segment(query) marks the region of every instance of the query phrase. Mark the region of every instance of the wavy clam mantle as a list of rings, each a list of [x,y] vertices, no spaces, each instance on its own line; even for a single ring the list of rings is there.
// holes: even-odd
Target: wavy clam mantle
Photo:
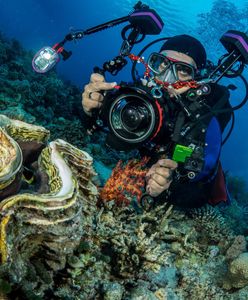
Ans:
[[[4,189],[12,183],[15,179],[16,175],[20,170],[22,166],[23,158],[22,152],[18,144],[5,132],[3,128],[0,128],[0,142],[1,140],[0,147],[0,190]]]
[[[83,217],[90,224],[90,220],[82,216],[85,210],[89,210],[96,205],[97,188],[91,181],[92,176],[95,175],[92,166],[93,159],[88,153],[80,150],[61,139],[50,142],[47,147],[43,147],[50,133],[42,127],[32,125],[17,121],[13,121],[0,115],[0,123],[2,127],[0,134],[1,144],[0,151],[2,155],[0,163],[0,181],[4,189],[6,185],[17,178],[17,174],[21,172],[22,162],[25,158],[25,153],[38,152],[43,148],[39,155],[37,173],[42,174],[41,185],[37,192],[20,192],[6,198],[0,203],[0,243],[1,261],[8,264],[14,262],[19,277],[25,274],[24,262],[29,260],[33,257],[42,257],[52,270],[62,269],[65,262],[65,255],[72,252],[80,240],[84,226]],[[27,145],[31,146],[32,150],[28,149]]]
[[[45,146],[48,140],[50,132],[43,127],[34,125],[33,125],[17,120],[13,120],[3,115],[0,115],[0,200],[4,199],[9,196],[17,193],[20,188],[23,169],[23,165],[30,164],[37,159],[41,151]]]

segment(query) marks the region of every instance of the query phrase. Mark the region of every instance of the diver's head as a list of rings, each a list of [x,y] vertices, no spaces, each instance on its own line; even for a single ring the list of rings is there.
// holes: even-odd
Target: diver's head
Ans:
[[[191,58],[195,63],[197,67],[197,69],[201,69],[205,67],[206,63],[206,53],[205,49],[201,43],[200,41],[193,37],[188,35],[178,35],[168,39],[163,45],[160,50],[160,53],[165,50],[174,50],[174,51],[182,53]]]
[[[165,82],[170,84],[174,83],[178,81],[184,82],[188,82],[194,80],[197,73],[205,66],[206,62],[206,52],[202,44],[196,39],[188,35],[179,35],[168,39],[163,45],[158,53],[153,53],[149,59],[149,65],[152,70],[155,74],[155,78],[160,81]],[[172,96],[186,92],[190,88],[187,86],[183,87],[175,90],[173,87],[169,87],[168,90],[169,94]]]

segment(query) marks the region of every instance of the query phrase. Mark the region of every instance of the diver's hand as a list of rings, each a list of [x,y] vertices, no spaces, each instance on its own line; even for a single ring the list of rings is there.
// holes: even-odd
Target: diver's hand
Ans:
[[[176,162],[172,160],[168,159],[159,159],[158,162],[153,165],[152,166],[146,175],[146,180],[147,184],[146,187],[146,191],[150,196],[155,197],[156,197],[164,191],[168,189],[172,181],[172,173],[177,167],[178,166]]]
[[[84,110],[86,114],[91,115],[92,111],[92,109],[99,109],[102,105],[102,100],[103,102],[104,97],[101,93],[101,91],[105,91],[113,89],[117,84],[116,82],[109,83],[105,82],[105,78],[101,75],[97,73],[93,73],[91,76],[90,81],[87,85],[85,85],[83,94],[82,95],[82,105]]]

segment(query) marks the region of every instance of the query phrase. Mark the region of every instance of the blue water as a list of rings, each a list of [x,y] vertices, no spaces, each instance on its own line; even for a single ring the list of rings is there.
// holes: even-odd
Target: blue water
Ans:
[[[59,0],[46,0],[40,1],[34,0],[10,1],[0,0],[0,30],[9,37],[13,37],[21,41],[24,47],[36,51],[44,46],[53,44],[62,40],[72,27],[76,29],[86,29],[112,19],[127,15],[137,1],[131,0],[103,0],[88,1],[76,0],[71,1]],[[218,41],[222,33],[230,29],[239,29],[245,22],[248,26],[248,6],[247,1],[228,1],[233,4],[237,10],[231,9],[232,16],[225,11],[226,1],[219,1],[219,7],[216,11],[216,15],[211,14],[211,10],[215,1],[193,0],[163,1],[148,0],[144,2],[158,11],[165,24],[163,31],[160,36],[171,36],[184,33],[197,36],[204,44],[211,59],[217,59],[218,55],[226,53]],[[68,43],[65,48],[73,51],[73,55],[68,61],[59,63],[57,70],[63,78],[68,79],[81,88],[87,83],[94,66],[101,66],[103,62],[117,56],[121,43],[120,31],[124,25],[119,26],[84,38],[76,44]],[[222,151],[222,160],[224,169],[229,170],[232,174],[248,178],[248,151],[247,128],[248,104],[235,114],[236,118],[236,124],[231,136]],[[241,83],[235,80],[235,84],[241,88],[233,93],[232,104],[236,106],[243,97],[244,89]],[[128,67],[115,78],[108,75],[107,80],[113,81],[126,80],[130,78]],[[199,31],[199,13],[210,14],[208,23]],[[148,37],[132,50],[137,53],[147,43],[156,37]],[[241,25],[237,12],[247,13],[243,20]],[[248,77],[247,70],[244,74]],[[221,14],[221,19],[217,13]]]

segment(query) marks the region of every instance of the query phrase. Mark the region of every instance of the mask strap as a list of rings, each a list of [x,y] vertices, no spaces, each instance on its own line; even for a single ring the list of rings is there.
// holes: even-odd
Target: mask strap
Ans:
[[[163,88],[168,89],[168,87],[172,87],[175,89],[179,89],[186,86],[192,88],[196,88],[200,85],[194,80],[189,81],[181,82],[183,81],[178,81],[174,83],[167,83],[162,81],[155,78],[154,77],[154,81],[158,84],[162,86]],[[133,54],[129,54],[128,56],[132,61],[136,61],[142,63],[145,67],[144,78],[150,78],[151,76],[151,71],[148,66],[148,65],[144,60],[144,58],[137,56]]]
[[[187,81],[178,81],[174,83],[172,83],[164,82],[155,78],[154,81],[158,84],[162,86],[164,87],[162,88],[168,89],[168,87],[173,87],[175,89],[179,89],[183,87],[197,88],[199,85],[195,80]]]

